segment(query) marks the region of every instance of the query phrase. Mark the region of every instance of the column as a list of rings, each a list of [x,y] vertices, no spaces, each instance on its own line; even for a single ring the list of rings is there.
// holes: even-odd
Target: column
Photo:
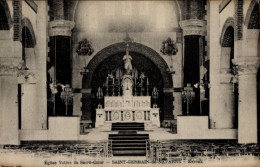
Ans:
[[[240,65],[239,68],[240,69],[239,74],[239,97],[238,118],[238,143],[257,143],[257,82],[256,77],[258,65]]]
[[[238,107],[238,143],[257,143],[257,84],[257,72],[259,68],[259,47],[258,49],[259,43],[259,29],[248,29],[244,27],[243,30],[243,37],[244,39],[240,41],[242,48],[236,48],[238,49],[235,53],[237,52],[238,56],[236,60],[238,67],[238,76],[239,74],[238,85],[239,98]]]
[[[73,28],[75,23],[71,21],[65,20],[54,20],[50,22],[49,21],[49,25],[50,47],[50,62],[51,64],[54,68],[53,74],[50,74],[55,77],[51,79],[53,80],[55,86],[61,84],[63,85],[68,84],[71,86],[72,82],[71,81],[72,76],[71,59],[71,31]],[[57,115],[65,115],[65,106],[60,97],[62,90],[58,88],[58,92],[59,93],[55,94],[54,107],[54,114]],[[61,9],[56,9],[61,11],[56,11],[57,15],[60,16],[56,19],[61,19],[64,17],[61,17],[63,12],[62,11],[62,7]],[[70,106],[68,111],[69,115],[72,115],[72,107]],[[63,3],[59,1],[58,1],[57,3]]]
[[[219,74],[220,78],[218,90],[221,93],[219,94],[221,98],[219,98],[220,104],[219,106],[218,104],[217,112],[218,112],[215,116],[212,123],[215,126],[212,128],[224,129],[228,129],[235,128],[235,103],[235,88],[233,91],[233,84],[231,83],[232,75],[230,72],[230,69],[222,69]]]
[[[183,30],[184,40],[184,68],[183,66],[184,72],[184,86],[188,85],[186,84],[190,82],[192,86],[197,83],[200,83],[200,70],[201,62],[203,54],[203,38],[206,34],[206,23],[204,20],[196,19],[195,19],[191,18],[193,19],[189,19],[181,21],[180,24]],[[198,115],[201,113],[200,102],[200,89],[194,87],[195,94],[195,98],[190,106],[190,114],[193,115]],[[183,105],[183,112],[187,108]]]
[[[47,15],[48,7],[48,2],[44,1],[41,1],[37,2],[38,7],[37,18],[37,28],[35,32],[36,32],[37,36],[37,42],[35,47],[36,53],[36,59],[35,64],[36,64],[35,68],[37,72],[36,96],[35,98],[37,102],[38,103],[35,103],[37,109],[35,112],[36,117],[34,118],[38,120],[37,127],[37,129],[47,129],[47,95],[46,84],[47,78],[46,74],[47,68],[46,62],[47,64],[47,53],[48,47],[47,38],[46,38],[48,35],[46,27],[48,24],[48,13]]]
[[[18,127],[19,129],[18,102],[18,91],[17,74],[17,70],[18,66],[21,66],[21,57],[22,57],[21,53],[22,47],[20,42],[13,42],[12,47],[13,45],[14,52],[8,48],[0,48],[3,57],[0,57],[0,96],[1,94],[0,103],[0,145],[8,144],[19,145],[20,143],[19,136],[19,132]]]

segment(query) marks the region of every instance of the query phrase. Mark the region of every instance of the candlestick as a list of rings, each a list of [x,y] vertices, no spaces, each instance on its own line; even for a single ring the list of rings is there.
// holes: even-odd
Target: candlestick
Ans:
[[[148,76],[147,78],[147,91],[146,95],[149,96],[149,85]]]
[[[106,86],[108,89],[108,77],[106,77]]]
[[[110,95],[108,93],[108,76],[106,79],[106,96]]]

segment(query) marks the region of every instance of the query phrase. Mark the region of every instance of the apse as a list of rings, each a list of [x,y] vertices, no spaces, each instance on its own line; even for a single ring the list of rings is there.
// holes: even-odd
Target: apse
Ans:
[[[144,81],[143,92],[142,94],[146,96],[147,95],[151,96],[154,87],[158,88],[158,98],[157,102],[158,108],[160,108],[162,112],[160,115],[160,118],[163,119],[164,104],[163,91],[163,79],[160,71],[156,65],[150,60],[142,54],[135,52],[130,52],[132,59],[132,65],[134,70],[135,68],[138,72],[138,78],[143,73],[148,79],[149,84],[147,85],[147,80]],[[106,84],[107,75],[111,74],[116,77],[116,71],[119,69],[124,70],[124,64],[123,57],[125,54],[125,52],[120,52],[106,58],[103,62],[98,65],[96,69],[93,73],[92,84],[91,82],[92,96],[92,113],[94,113],[97,106],[97,98],[96,96],[99,86],[102,90],[104,95],[107,95]],[[141,95],[140,79],[137,79],[136,83],[137,87],[136,88],[137,96]],[[119,96],[118,89],[118,82],[115,78],[115,86],[114,93],[115,91],[115,96]],[[112,94],[111,86],[108,91],[108,95],[111,96]],[[148,85],[148,95],[147,92],[147,87]],[[113,83],[109,83],[110,85]],[[122,95],[122,89],[121,92]]]

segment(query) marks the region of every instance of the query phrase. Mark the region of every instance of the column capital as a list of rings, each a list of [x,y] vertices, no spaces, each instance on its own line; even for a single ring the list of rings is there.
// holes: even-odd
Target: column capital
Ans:
[[[258,64],[245,64],[241,65],[238,65],[238,74],[241,75],[255,74],[256,76],[259,67]]]
[[[206,34],[206,21],[204,20],[194,19],[190,19],[188,20],[184,20],[180,21],[180,25],[183,30],[183,35],[185,36],[192,35],[196,35],[205,36]]]
[[[256,74],[259,67],[259,57],[253,56],[242,56],[244,57],[239,57],[237,60],[238,70],[239,75],[248,74]]]
[[[17,71],[22,67],[23,62],[20,58],[16,57],[9,58],[5,57],[1,57],[3,58],[0,58],[0,76],[8,76],[17,75]]]
[[[55,21],[50,21],[49,24],[49,36],[71,36],[72,32],[70,31],[74,28],[75,24],[73,21],[63,20],[53,20]]]

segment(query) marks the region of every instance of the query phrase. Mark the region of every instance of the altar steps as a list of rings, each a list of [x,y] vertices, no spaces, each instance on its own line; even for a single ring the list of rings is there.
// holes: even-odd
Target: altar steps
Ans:
[[[145,156],[146,154],[146,140],[149,139],[149,134],[137,134],[137,131],[144,131],[144,123],[113,123],[112,126],[112,130],[120,132],[117,134],[109,134],[109,138],[112,142],[112,152],[114,156]]]
[[[132,122],[134,123],[130,122],[132,123],[113,123],[112,126],[112,130],[127,131],[136,131],[140,130],[138,131],[144,130],[144,123],[138,123]]]

